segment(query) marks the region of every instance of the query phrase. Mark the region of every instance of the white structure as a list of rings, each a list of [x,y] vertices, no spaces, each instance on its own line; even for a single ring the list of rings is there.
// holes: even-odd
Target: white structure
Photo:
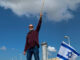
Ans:
[[[43,42],[45,43],[40,44],[42,45],[42,60],[48,60],[48,52],[47,47],[47,43]]]

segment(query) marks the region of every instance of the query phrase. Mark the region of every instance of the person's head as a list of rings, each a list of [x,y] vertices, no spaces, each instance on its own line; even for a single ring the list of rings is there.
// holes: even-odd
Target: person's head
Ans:
[[[32,29],[33,31],[33,27],[34,28],[32,24],[30,24],[29,27],[30,32]]]

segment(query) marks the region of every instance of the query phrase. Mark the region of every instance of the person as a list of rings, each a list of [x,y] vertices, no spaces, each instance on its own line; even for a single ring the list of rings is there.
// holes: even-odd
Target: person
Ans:
[[[34,27],[31,23],[29,26],[29,33],[27,34],[25,47],[24,50],[24,56],[26,53],[27,51],[27,60],[31,60],[32,59],[32,55],[34,55],[35,60],[39,60],[39,39],[38,38],[41,25],[42,21],[42,13],[40,13],[40,18],[37,26],[35,30],[34,31]]]

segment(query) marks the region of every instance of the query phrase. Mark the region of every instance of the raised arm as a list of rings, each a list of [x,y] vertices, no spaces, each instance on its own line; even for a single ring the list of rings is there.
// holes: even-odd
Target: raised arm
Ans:
[[[40,13],[40,17],[37,27],[36,26],[36,31],[39,32],[41,26],[42,20],[42,13]]]

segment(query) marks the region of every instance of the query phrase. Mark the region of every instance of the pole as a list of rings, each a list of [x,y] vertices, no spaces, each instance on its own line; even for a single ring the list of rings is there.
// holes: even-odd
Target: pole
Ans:
[[[64,36],[64,39],[65,37],[68,41],[68,42],[70,46],[70,37],[68,36]]]
[[[44,4],[45,0],[42,0],[42,4],[40,12],[41,14],[43,12]]]
[[[48,60],[48,56],[47,47],[47,43],[43,42],[45,43],[40,44],[42,45],[42,60]]]
[[[13,60],[13,56],[12,59]]]
[[[70,37],[68,37],[68,40],[70,46]]]
[[[22,54],[19,54],[20,58],[20,60],[22,60]]]

